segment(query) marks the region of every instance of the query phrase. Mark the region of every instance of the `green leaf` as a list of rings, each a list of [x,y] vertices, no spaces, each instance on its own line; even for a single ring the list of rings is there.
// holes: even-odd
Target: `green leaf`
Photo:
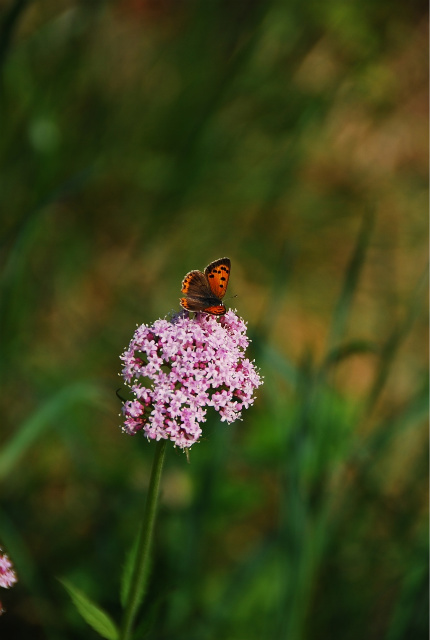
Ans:
[[[108,640],[117,640],[119,637],[119,631],[110,617],[97,605],[88,599],[86,595],[66,580],[60,579],[61,584],[65,587],[78,611],[84,619],[95,631]]]

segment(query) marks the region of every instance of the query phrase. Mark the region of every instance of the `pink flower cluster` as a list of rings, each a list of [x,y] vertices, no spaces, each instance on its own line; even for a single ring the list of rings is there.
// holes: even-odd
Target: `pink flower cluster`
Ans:
[[[7,555],[2,553],[0,548],[0,587],[7,588],[11,587],[17,582],[17,578],[13,568],[12,564]]]
[[[219,319],[202,313],[191,320],[185,311],[177,315],[171,320],[159,319],[149,326],[144,324],[137,328],[128,348],[121,357],[124,363],[122,375],[135,398],[124,403],[123,412],[125,419],[123,429],[127,434],[134,434],[142,430],[148,439],[169,439],[177,446],[183,449],[189,448],[199,440],[202,432],[200,424],[206,420],[207,407],[212,407],[219,412],[222,421],[230,423],[241,417],[241,410],[253,404],[255,389],[262,384],[262,380],[253,363],[245,357],[245,351],[249,343],[246,333],[246,323],[231,310]]]

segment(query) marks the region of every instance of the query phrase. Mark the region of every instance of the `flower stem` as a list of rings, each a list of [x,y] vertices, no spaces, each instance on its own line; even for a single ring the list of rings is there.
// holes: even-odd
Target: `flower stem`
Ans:
[[[144,515],[138,540],[137,548],[127,601],[124,614],[123,623],[120,636],[120,640],[130,640],[135,619],[140,605],[147,581],[150,553],[157,509],[160,482],[167,440],[159,440],[156,445],[148,492],[145,507]]]

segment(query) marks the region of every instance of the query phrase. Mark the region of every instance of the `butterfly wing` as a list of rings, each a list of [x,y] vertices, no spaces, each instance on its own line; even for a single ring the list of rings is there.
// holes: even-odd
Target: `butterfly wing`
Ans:
[[[195,298],[181,298],[180,303],[183,308],[189,311],[198,312],[203,312],[208,313],[214,315],[224,315],[226,312],[226,308],[223,304],[219,302],[218,304],[208,306],[208,300],[202,300]]]
[[[187,296],[180,299],[180,303],[182,307],[189,311],[204,312],[216,315],[221,315],[225,314],[226,310],[220,299],[217,298],[211,290],[208,280],[205,274],[197,270],[188,273],[184,278],[182,284],[182,292]]]
[[[226,313],[226,309],[225,304],[221,303],[213,306],[209,306],[202,310],[206,313],[219,316],[219,315],[223,315]]]
[[[204,273],[212,293],[215,297],[221,300],[225,294],[227,288],[231,267],[231,263],[229,258],[221,258],[209,264],[206,268]]]
[[[201,272],[197,270],[193,270],[186,274],[182,282],[181,290],[186,296],[191,297],[211,297],[212,293],[207,280],[206,276]]]

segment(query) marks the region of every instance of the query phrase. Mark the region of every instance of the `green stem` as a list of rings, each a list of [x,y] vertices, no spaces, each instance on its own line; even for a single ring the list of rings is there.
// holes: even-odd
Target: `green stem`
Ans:
[[[130,640],[134,623],[142,598],[145,588],[148,575],[148,570],[151,546],[157,509],[160,482],[167,440],[161,440],[157,442],[151,474],[150,482],[146,501],[144,515],[139,536],[136,554],[132,576],[125,609],[122,628],[120,636],[120,640]]]

